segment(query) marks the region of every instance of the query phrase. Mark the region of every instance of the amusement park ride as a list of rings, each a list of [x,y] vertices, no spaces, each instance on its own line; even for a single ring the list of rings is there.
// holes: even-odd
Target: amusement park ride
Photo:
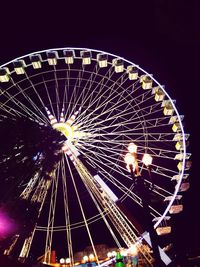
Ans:
[[[185,133],[182,124],[183,116],[179,114],[175,106],[175,101],[170,98],[165,89],[148,73],[134,63],[112,54],[96,50],[77,48],[65,48],[40,51],[16,59],[5,64],[0,67],[0,100],[1,120],[8,116],[21,117],[26,117],[40,124],[50,127],[62,134],[64,140],[61,151],[62,156],[51,173],[48,179],[41,177],[40,170],[33,175],[20,193],[19,198],[30,202],[37,207],[37,219],[26,237],[17,232],[9,246],[4,250],[4,255],[12,255],[20,240],[23,244],[17,256],[21,262],[25,262],[28,258],[35,235],[41,231],[46,233],[43,262],[50,264],[54,230],[64,231],[66,235],[69,266],[74,266],[74,244],[78,241],[73,238],[76,227],[86,230],[97,265],[106,266],[107,262],[100,263],[96,250],[95,235],[91,233],[90,225],[100,220],[104,223],[118,248],[125,247],[127,251],[134,245],[137,249],[139,258],[143,260],[145,266],[154,266],[158,256],[164,267],[173,262],[164,250],[157,244],[158,236],[171,233],[170,216],[179,213],[183,210],[182,193],[189,188],[188,173],[190,166],[190,154],[186,152],[186,143],[189,135]],[[120,203],[126,204],[128,198],[144,210],[151,226],[142,233],[134,223],[120,207]],[[64,215],[65,219],[64,226],[55,226],[55,220],[59,185],[63,190]],[[79,183],[83,184],[90,200],[96,207],[93,216],[86,215],[85,204],[79,188]],[[48,194],[50,194],[48,221],[46,227],[38,225]],[[78,222],[72,219],[73,208],[69,207],[71,198],[76,198],[78,210],[82,219]],[[151,193],[160,205],[155,205],[150,199]],[[145,158],[141,159],[143,154],[152,161],[146,163]],[[124,163],[124,156],[126,161],[127,169]],[[69,187],[69,179],[73,192]]]

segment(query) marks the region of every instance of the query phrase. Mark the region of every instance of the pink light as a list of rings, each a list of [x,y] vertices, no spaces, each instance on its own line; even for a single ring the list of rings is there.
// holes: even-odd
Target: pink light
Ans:
[[[16,231],[16,226],[13,219],[9,217],[9,215],[4,211],[0,210],[0,240],[1,240],[7,237]]]

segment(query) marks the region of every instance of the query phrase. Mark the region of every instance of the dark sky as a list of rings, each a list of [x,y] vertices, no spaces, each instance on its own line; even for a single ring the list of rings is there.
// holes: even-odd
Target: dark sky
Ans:
[[[93,4],[83,1],[65,1],[66,3],[59,1],[52,1],[42,5],[34,1],[18,2],[14,6],[9,2],[1,5],[0,52],[0,65],[16,57],[34,51],[56,47],[65,47],[69,46],[94,48],[117,54],[139,65],[154,76],[160,83],[165,85],[167,91],[172,98],[176,99],[179,112],[185,115],[185,130],[191,134],[189,150],[193,154],[192,158],[193,164],[190,178],[191,188],[185,195],[185,209],[178,222],[179,228],[177,232],[182,238],[182,242],[191,247],[198,245],[200,236],[200,219],[198,218],[200,198],[200,179],[197,168],[197,156],[199,145],[198,131],[199,115],[199,62],[200,30],[199,10],[193,1],[151,0],[147,1],[106,1],[110,4],[95,0]]]

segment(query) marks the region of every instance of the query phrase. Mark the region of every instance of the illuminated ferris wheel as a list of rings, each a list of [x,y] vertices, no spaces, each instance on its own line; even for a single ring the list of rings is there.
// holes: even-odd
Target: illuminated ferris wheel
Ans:
[[[66,237],[66,250],[72,266],[74,262],[74,248],[78,238],[83,235],[93,249],[95,257],[98,263],[98,257],[95,246],[98,241],[97,233],[103,223],[106,232],[113,240],[116,247],[130,247],[134,244],[138,245],[141,254],[151,265],[151,255],[139,245],[142,234],[135,220],[128,217],[121,206],[132,208],[133,217],[137,216],[136,211],[143,208],[141,197],[138,193],[130,176],[130,170],[123,161],[128,149],[129,145],[133,143],[137,149],[137,171],[145,180],[145,184],[151,188],[151,195],[154,199],[149,206],[153,222],[158,235],[169,233],[171,229],[169,221],[170,215],[182,212],[182,193],[189,188],[188,178],[189,160],[190,154],[186,152],[186,145],[189,135],[185,133],[182,124],[183,116],[178,113],[175,104],[175,100],[171,99],[163,86],[156,81],[154,77],[137,65],[121,57],[102,51],[80,48],[61,48],[40,51],[17,58],[5,64],[0,67],[0,121],[23,118],[43,127],[50,128],[62,136],[59,159],[49,174],[47,179],[39,168],[26,182],[21,181],[15,186],[19,188],[19,198],[38,206],[36,220],[31,230],[24,238],[19,257],[23,259],[27,258],[36,237],[41,231],[44,236],[44,246],[45,262],[49,261],[49,253],[54,245],[54,235],[61,232]],[[149,166],[144,164],[142,160],[142,154],[149,154],[153,159],[151,166],[151,175],[149,175]],[[5,253],[9,255],[20,236],[20,232]],[[38,152],[35,157],[40,161],[43,155]],[[17,154],[23,153],[18,146]]]

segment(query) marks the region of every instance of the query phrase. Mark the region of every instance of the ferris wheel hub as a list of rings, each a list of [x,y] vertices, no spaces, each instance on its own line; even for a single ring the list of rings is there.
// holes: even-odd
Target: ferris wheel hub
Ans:
[[[75,135],[74,126],[71,126],[67,123],[55,123],[53,126],[53,128],[62,133],[67,139],[71,141],[72,140],[74,139]]]

